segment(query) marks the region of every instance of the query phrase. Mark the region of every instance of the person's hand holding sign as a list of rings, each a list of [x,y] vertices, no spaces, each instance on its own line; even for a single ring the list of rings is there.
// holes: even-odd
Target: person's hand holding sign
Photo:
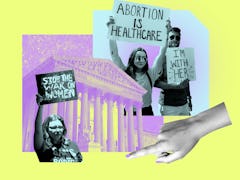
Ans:
[[[162,128],[158,137],[158,142],[152,145],[143,148],[137,151],[131,153],[126,157],[130,158],[135,158],[143,156],[150,154],[153,154],[157,156],[156,162],[161,163],[169,163],[182,158],[191,151],[191,150],[202,137],[211,132],[218,129],[231,124],[228,114],[225,107],[224,102],[218,105],[197,115],[184,120],[175,121],[175,122],[166,123]]]
[[[110,15],[109,20],[107,23],[107,27],[108,27],[113,24],[115,24],[115,21],[112,15],[111,17]]]
[[[36,101],[39,106],[40,106],[42,101],[43,101],[43,97],[39,94],[37,94],[36,97]]]
[[[189,80],[187,79],[184,80],[180,83],[177,85],[175,85],[175,88],[178,89],[182,89],[186,88],[189,84]],[[173,84],[173,86],[174,86],[174,85]]]
[[[166,22],[167,36],[170,31],[172,27],[171,25],[171,21],[168,19]]]

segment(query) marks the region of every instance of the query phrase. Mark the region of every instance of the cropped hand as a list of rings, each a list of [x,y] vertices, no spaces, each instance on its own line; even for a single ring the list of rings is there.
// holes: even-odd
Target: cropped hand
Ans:
[[[224,102],[218,105],[186,119],[167,123],[162,127],[159,135],[157,143],[143,148],[137,151],[131,153],[126,157],[130,158],[134,158],[151,154],[156,154],[157,158],[156,162],[163,163],[169,163],[182,158],[191,151],[191,150],[201,138],[207,134],[216,130],[232,124],[229,117]]]
[[[195,146],[199,139],[194,133],[191,121],[188,119],[184,120],[181,120],[173,122],[167,123],[162,127],[160,133],[158,137],[158,141],[154,144],[143,148],[137,151],[133,152],[126,156],[129,158],[135,158],[143,156],[150,154],[155,154],[157,157],[156,162],[159,163],[169,163],[182,158]]]
[[[112,15],[111,17],[110,15],[109,20],[106,25],[107,25],[108,28],[109,26],[115,24],[115,21]]]
[[[172,27],[171,25],[171,21],[169,19],[166,21],[166,25],[167,33],[169,33]]]
[[[36,101],[39,106],[40,106],[42,101],[43,101],[43,97],[39,94],[37,94],[36,97]]]
[[[189,81],[190,80],[186,79],[185,80],[181,82],[178,86],[179,89],[183,89],[187,87],[189,85]]]

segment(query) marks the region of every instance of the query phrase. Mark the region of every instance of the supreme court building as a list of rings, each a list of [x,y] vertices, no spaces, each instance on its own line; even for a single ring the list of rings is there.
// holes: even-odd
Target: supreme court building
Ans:
[[[78,100],[50,104],[44,105],[43,114],[43,119],[53,113],[58,114],[63,117],[67,127],[67,137],[76,142],[82,152],[91,151],[133,151],[154,142],[157,132],[153,133],[149,132],[143,128],[143,118],[141,114],[142,100],[142,96],[147,91],[139,85],[130,77],[109,60],[85,58],[74,59],[67,57],[51,57],[29,73],[23,77],[22,106],[22,143],[23,151],[33,151],[33,142],[34,124],[37,108],[36,100],[37,88],[35,75],[45,73],[67,70],[74,70],[75,79],[78,93]],[[133,117],[133,106],[137,115]],[[124,116],[124,108],[126,111],[126,116]]]

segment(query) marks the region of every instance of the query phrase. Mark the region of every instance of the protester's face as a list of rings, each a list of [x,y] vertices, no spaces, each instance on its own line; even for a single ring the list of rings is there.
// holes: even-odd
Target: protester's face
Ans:
[[[173,31],[169,32],[168,39],[168,46],[171,47],[179,47],[180,41],[180,34],[177,32],[171,32]]]
[[[53,143],[57,143],[61,138],[63,134],[64,128],[62,122],[60,120],[56,119],[57,120],[54,120],[50,122],[49,121],[49,125],[48,129],[49,135],[52,139],[55,142]]]
[[[141,69],[146,65],[147,61],[147,57],[145,52],[141,51],[137,51],[137,52],[134,59],[134,65],[139,69]]]

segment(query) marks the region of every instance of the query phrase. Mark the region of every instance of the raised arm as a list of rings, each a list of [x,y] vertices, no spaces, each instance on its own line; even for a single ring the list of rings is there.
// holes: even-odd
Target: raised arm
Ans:
[[[160,49],[159,53],[155,59],[152,67],[153,71],[158,72],[156,73],[162,74],[163,64],[165,60],[166,56],[166,53],[168,41],[167,39],[165,42],[165,44],[161,50]]]
[[[35,125],[34,138],[34,147],[35,151],[40,150],[42,147],[44,141],[43,137],[42,122],[42,117],[43,105],[40,105],[40,104],[42,97],[39,95],[37,95],[37,99],[38,109],[35,121]]]
[[[159,53],[155,59],[152,67],[153,71],[157,72],[157,73],[161,74],[163,70],[163,64],[165,60],[166,56],[166,53],[168,45],[168,34],[171,28],[170,20],[167,20],[166,25],[167,32],[166,37],[165,43],[164,45],[159,52]]]
[[[111,57],[114,63],[115,64],[120,68],[125,71],[126,67],[123,63],[118,53],[118,49],[116,41],[117,40],[109,39],[109,46]],[[111,15],[109,21],[107,24],[108,28],[111,28],[113,24],[114,26],[115,24],[115,22],[113,17]]]
[[[117,45],[116,40],[109,39],[109,46],[112,59],[114,63],[115,64],[121,69],[124,71],[126,70],[126,67],[123,63],[118,53],[118,49]]]

